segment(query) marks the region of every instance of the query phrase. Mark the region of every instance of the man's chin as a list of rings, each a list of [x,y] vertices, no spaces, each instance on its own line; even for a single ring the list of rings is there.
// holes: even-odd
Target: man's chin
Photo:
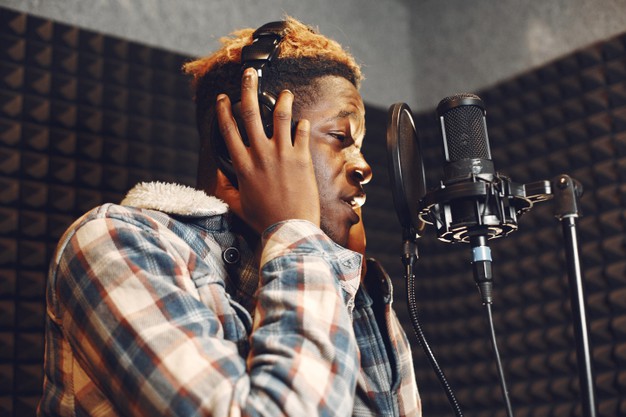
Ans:
[[[336,243],[343,247],[347,248],[349,233],[349,229],[336,225],[328,226],[323,223],[321,225],[321,230],[332,240]]]

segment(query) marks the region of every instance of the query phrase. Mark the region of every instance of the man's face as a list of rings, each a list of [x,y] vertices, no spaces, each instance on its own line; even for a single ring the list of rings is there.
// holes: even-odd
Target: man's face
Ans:
[[[321,228],[334,242],[346,247],[350,228],[360,220],[355,210],[365,202],[365,195],[362,186],[371,179],[371,169],[360,152],[365,134],[365,108],[359,92],[349,81],[342,77],[329,76],[320,79],[318,83],[321,94],[314,104],[300,109],[299,118],[309,120],[311,126],[310,147],[320,197],[321,221]]]

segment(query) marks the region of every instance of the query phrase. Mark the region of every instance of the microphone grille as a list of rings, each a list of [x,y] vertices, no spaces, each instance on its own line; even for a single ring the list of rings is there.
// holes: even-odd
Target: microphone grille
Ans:
[[[443,117],[443,127],[445,131],[448,152],[447,159],[451,162],[463,159],[471,159],[476,158],[491,159],[484,117],[484,105],[478,96],[466,93],[447,97],[440,102],[437,109],[439,117]]]

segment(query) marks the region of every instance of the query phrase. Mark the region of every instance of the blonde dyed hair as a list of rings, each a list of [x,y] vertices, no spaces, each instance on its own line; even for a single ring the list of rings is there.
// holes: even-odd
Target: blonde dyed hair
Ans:
[[[333,61],[346,67],[353,73],[355,85],[358,89],[363,78],[360,66],[351,54],[344,49],[339,43],[322,35],[316,30],[291,17],[285,17],[287,25],[284,37],[280,45],[280,49],[277,59],[283,59],[287,58],[296,59],[309,58],[325,61]],[[241,52],[243,47],[252,43],[252,36],[255,29],[248,28],[235,31],[228,36],[220,39],[222,47],[211,55],[187,63],[182,67],[185,73],[192,76],[194,85],[209,72],[230,63],[241,63]]]

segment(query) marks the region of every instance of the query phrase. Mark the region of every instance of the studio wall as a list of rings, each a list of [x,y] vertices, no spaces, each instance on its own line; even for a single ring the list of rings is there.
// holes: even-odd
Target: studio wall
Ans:
[[[237,29],[248,27],[258,27],[264,23],[280,19],[289,14],[315,27],[347,48],[363,66],[367,80],[363,85],[363,94],[368,103],[384,107],[398,98],[399,85],[410,85],[414,65],[409,52],[413,44],[409,26],[409,4],[401,0],[344,0],[340,1],[320,0],[297,1],[291,0],[265,0],[261,2],[252,0],[169,1],[163,0],[138,1],[134,0],[0,0],[0,5],[4,4],[14,9],[97,32],[141,43],[145,45],[192,56],[206,55],[219,47],[219,39]],[[417,90],[406,89],[410,96],[401,98],[412,102],[417,96]]]
[[[367,79],[362,87],[365,102],[383,109],[396,102],[407,102],[415,111],[433,108],[442,98],[455,93],[483,89],[537,67],[566,54],[622,32],[626,18],[626,0],[531,0],[527,1],[455,0],[443,1],[433,0],[390,0],[382,2],[375,0],[310,0],[305,2],[292,0],[266,0],[262,2],[250,0],[172,1],[162,0],[141,1],[125,0],[0,0],[0,4],[13,9],[150,46],[188,55],[203,55],[216,48],[219,38],[236,28],[256,27],[265,22],[281,18],[286,12],[314,26],[348,47],[363,65]]]
[[[409,3],[409,29],[413,42],[410,52],[414,66],[411,87],[417,90],[417,102],[407,101],[417,109],[433,108],[444,97],[457,93],[481,90],[540,67],[547,63],[597,42],[623,32],[626,27],[626,0],[532,0],[528,1],[504,0],[500,1],[480,0],[469,1],[459,0],[444,1],[428,0]]]
[[[156,179],[194,184],[197,141],[191,99],[186,81],[178,69],[188,55],[10,9],[0,9],[0,415],[32,416],[41,390],[43,346],[43,293],[48,260],[65,227],[85,211],[104,201],[119,201],[127,189],[139,181]],[[580,234],[601,416],[611,417],[626,413],[626,305],[625,193],[626,189],[626,37],[622,34],[580,47],[500,81],[475,87],[485,102],[495,168],[523,184],[567,173],[581,181],[585,189]],[[492,242],[496,281],[495,306],[496,325],[517,416],[580,416],[575,352],[559,226],[548,203],[539,205],[521,219],[520,230],[510,237]],[[418,264],[417,297],[426,330],[468,416],[504,416],[482,308],[472,280],[467,247],[443,244],[435,239],[432,229],[419,243],[421,257]],[[410,336],[400,259],[401,235],[391,199],[385,149],[386,107],[368,104],[367,140],[364,152],[376,175],[367,187],[368,201],[364,211],[369,253],[383,262],[395,280],[395,306]],[[438,182],[442,159],[434,111],[417,105],[413,107],[431,184]],[[449,406],[415,340],[411,335],[418,381],[427,416],[449,415]]]

